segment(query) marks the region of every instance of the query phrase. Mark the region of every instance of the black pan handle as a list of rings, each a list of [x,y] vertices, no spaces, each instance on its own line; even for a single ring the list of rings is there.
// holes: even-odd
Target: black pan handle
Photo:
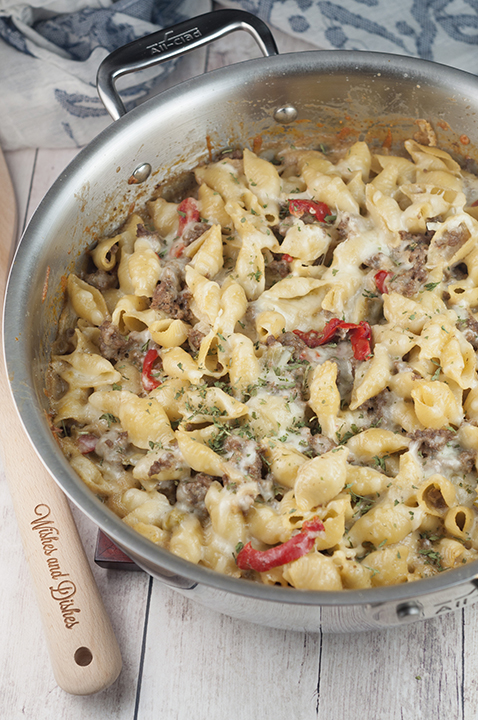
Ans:
[[[275,41],[267,25],[262,20],[247,12],[233,9],[214,11],[140,38],[117,49],[107,56],[100,65],[97,75],[97,88],[100,98],[111,117],[116,120],[127,112],[115,86],[115,81],[121,76],[159,64],[198,48],[234,31],[245,30],[253,36],[265,56],[277,55],[278,51]]]

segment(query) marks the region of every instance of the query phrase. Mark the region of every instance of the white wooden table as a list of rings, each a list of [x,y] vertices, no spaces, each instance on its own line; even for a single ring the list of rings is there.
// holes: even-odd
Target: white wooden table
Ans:
[[[344,635],[308,634],[274,630],[234,620],[198,606],[142,573],[103,570],[93,564],[96,527],[74,507],[73,511],[89,559],[120,644],[125,667],[113,687],[93,697],[71,697],[55,686],[32,588],[1,464],[0,467],[0,720],[104,720],[111,717],[120,720],[296,720],[471,720],[478,717],[478,605],[426,622],[389,631]],[[19,205],[19,223],[22,230],[43,195],[77,151],[37,149],[6,153]],[[259,54],[250,38],[242,34],[229,37],[183,61],[174,80]],[[308,49],[305,45],[275,32],[281,52]]]

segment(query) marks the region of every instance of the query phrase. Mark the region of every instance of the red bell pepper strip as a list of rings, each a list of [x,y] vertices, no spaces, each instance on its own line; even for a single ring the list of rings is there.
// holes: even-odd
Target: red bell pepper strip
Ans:
[[[304,522],[301,531],[292,537],[288,541],[264,551],[260,551],[253,548],[250,542],[245,545],[238,553],[236,559],[236,563],[239,568],[245,570],[255,570],[259,572],[264,572],[276,567],[286,564],[300,558],[310,552],[313,548],[316,537],[325,530],[323,522],[317,516],[311,520]]]
[[[332,214],[328,206],[325,203],[299,199],[289,201],[289,213],[294,216],[299,218],[306,213],[308,213],[315,216],[317,221],[322,222],[327,221],[326,219],[332,217]]]
[[[355,359],[360,360],[368,360],[371,356],[371,349],[370,342],[372,337],[371,328],[368,322],[362,321],[358,324],[352,323],[348,323],[337,318],[332,318],[325,326],[321,333],[314,330],[306,332],[296,330],[292,331],[305,342],[308,347],[314,348],[329,342],[334,338],[338,330],[341,329],[348,331]]]
[[[156,378],[152,377],[152,372],[153,366],[159,355],[157,349],[149,349],[146,354],[143,362],[142,373],[141,377],[143,386],[146,392],[150,392],[161,384]]]
[[[385,286],[385,280],[390,274],[388,271],[382,270],[375,274],[374,279],[377,290],[382,294],[388,294],[388,290]]]
[[[283,254],[282,257],[283,260],[289,263],[293,262],[294,258],[291,255],[287,254]]]
[[[179,216],[178,234],[181,236],[189,222],[200,222],[199,210],[196,201],[189,196],[180,203],[177,209]]]
[[[362,320],[357,327],[350,329],[349,334],[353,352],[355,359],[362,361],[368,360],[372,356],[371,349],[371,341],[372,337],[371,328],[368,322]]]
[[[317,347],[331,341],[335,335],[337,331],[342,325],[342,321],[337,318],[332,318],[325,326],[322,332],[311,330],[306,332],[298,330],[293,331],[299,338],[303,340],[308,347],[313,348]]]

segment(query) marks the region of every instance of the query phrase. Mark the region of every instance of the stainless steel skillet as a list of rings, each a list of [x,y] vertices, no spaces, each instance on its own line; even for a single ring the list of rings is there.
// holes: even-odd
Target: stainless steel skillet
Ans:
[[[224,10],[171,29],[140,42],[140,60],[132,59],[135,46],[128,46],[126,60],[118,50],[99,71],[100,90],[111,112],[120,118],[84,149],[56,182],[36,212],[17,252],[7,291],[4,331],[6,353],[12,388],[23,423],[41,459],[68,496],[143,568],[187,595],[222,612],[259,623],[293,629],[348,631],[385,627],[429,617],[473,602],[478,596],[476,563],[413,584],[359,591],[309,592],[261,585],[226,577],[188,563],[153,545],[126,526],[86,489],[59,451],[48,426],[44,378],[62,300],[62,278],[80,263],[82,252],[100,236],[117,226],[134,206],[139,207],[166,176],[189,169],[223,146],[250,144],[259,133],[265,143],[287,137],[290,142],[308,137],[364,139],[380,147],[390,130],[395,144],[417,132],[416,119],[425,118],[436,128],[439,144],[469,168],[476,162],[478,137],[478,82],[473,75],[425,61],[392,55],[334,51],[278,55],[266,29],[256,17]],[[124,115],[113,86],[116,78],[151,60],[151,53],[161,57],[171,42],[180,51],[245,26],[258,37],[269,56],[209,73],[171,89]]]

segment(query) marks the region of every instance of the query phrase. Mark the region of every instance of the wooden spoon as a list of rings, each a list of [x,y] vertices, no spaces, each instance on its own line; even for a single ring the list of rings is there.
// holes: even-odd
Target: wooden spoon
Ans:
[[[56,681],[68,694],[87,695],[101,691],[113,683],[119,675],[122,664],[119,647],[82,546],[66,497],[41,463],[23,428],[10,392],[2,349],[0,360],[0,396],[2,400],[2,411],[0,421],[0,447],[10,491],[26,555],[33,579]],[[9,265],[13,252],[16,223],[16,205],[13,189],[4,157],[0,149],[0,298],[3,302]]]

